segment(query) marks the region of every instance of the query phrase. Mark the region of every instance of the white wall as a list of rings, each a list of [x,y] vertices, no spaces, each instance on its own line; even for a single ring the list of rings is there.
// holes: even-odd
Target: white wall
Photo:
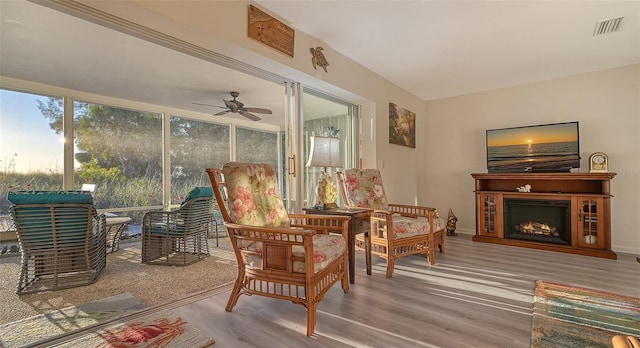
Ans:
[[[640,64],[624,67],[496,90],[437,100],[427,101],[427,137],[425,160],[426,184],[420,188],[427,201],[446,212],[450,206],[459,218],[457,225],[459,231],[475,233],[474,181],[469,173],[486,171],[485,129],[571,121],[580,121],[581,172],[589,172],[588,158],[591,153],[601,151],[609,155],[609,170],[618,174],[611,182],[612,200],[612,247],[614,251],[640,254]]]

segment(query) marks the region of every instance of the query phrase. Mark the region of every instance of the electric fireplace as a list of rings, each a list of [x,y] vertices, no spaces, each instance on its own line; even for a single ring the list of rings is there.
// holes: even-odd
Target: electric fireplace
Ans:
[[[571,207],[571,200],[516,199],[506,198],[504,201],[504,211],[503,215],[504,223],[504,238],[511,239],[524,240],[557,244],[566,245],[571,245],[571,219],[570,215]]]

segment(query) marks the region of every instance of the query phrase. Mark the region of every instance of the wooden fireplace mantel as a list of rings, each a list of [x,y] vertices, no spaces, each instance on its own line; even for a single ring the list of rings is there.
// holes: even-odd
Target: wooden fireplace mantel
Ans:
[[[477,241],[524,247],[614,259],[618,256],[611,249],[610,182],[616,174],[612,173],[473,173],[472,176],[475,180],[476,212],[476,234],[472,240]],[[564,245],[525,240],[505,239],[503,208],[505,199],[518,199],[570,201],[571,231],[571,245]],[[518,192],[517,188],[527,184],[531,185],[531,192]]]

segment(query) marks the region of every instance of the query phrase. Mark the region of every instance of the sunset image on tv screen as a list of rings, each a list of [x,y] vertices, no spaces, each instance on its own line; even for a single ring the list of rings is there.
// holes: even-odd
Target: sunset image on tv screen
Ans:
[[[533,170],[565,171],[579,166],[579,135],[577,122],[512,128],[496,129],[487,131],[487,163],[489,171],[511,171],[515,172]]]

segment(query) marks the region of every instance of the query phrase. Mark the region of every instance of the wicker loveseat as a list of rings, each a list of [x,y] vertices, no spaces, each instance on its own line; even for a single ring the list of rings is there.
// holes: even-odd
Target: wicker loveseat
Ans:
[[[230,313],[242,294],[257,295],[286,300],[304,306],[307,310],[307,336],[311,336],[315,330],[317,308],[324,295],[339,280],[345,293],[349,290],[348,273],[348,257],[346,245],[349,217],[320,215],[288,214],[280,197],[274,168],[267,164],[257,164],[232,162],[224,165],[222,169],[207,169],[238,263],[238,275],[226,307]]]
[[[22,255],[20,276],[17,290],[17,294],[68,288],[91,284],[100,277],[106,266],[106,242],[105,219],[103,215],[98,215],[94,207],[91,195],[81,191],[17,191],[8,193],[8,199],[12,204],[10,212],[15,225]]]

